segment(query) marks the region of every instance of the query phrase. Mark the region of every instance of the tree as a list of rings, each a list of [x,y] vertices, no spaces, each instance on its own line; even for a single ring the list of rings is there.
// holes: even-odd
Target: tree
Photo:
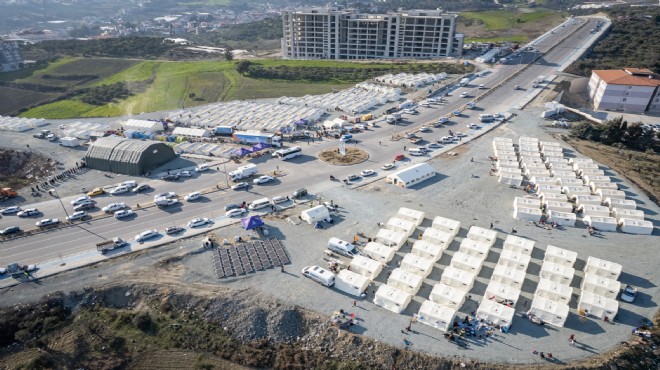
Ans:
[[[196,95],[194,92],[192,92],[188,94],[188,98],[192,100],[194,100],[194,99]]]
[[[253,64],[248,60],[242,60],[237,63],[236,64],[236,70],[239,74],[244,75],[248,72],[250,67]]]
[[[225,50],[224,55],[225,59],[228,61],[232,61],[234,58],[234,52],[230,49],[229,48]]]
[[[605,127],[601,136],[602,142],[607,145],[611,145],[615,143],[620,143],[622,140],[624,132],[625,131],[621,129],[623,125],[627,126],[627,122],[623,120],[623,116],[605,122]]]

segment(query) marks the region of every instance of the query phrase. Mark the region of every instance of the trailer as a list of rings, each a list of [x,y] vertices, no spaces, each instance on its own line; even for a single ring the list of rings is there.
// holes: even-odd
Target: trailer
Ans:
[[[126,246],[128,243],[123,239],[119,237],[115,237],[111,239],[103,241],[96,244],[97,250],[103,254],[107,254],[109,251]]]
[[[229,172],[229,175],[232,181],[236,181],[247,178],[254,175],[258,172],[258,165],[251,163],[237,168],[237,170]]]
[[[252,130],[250,131],[235,131],[232,136],[234,142],[251,145],[256,144],[263,143],[271,145],[274,147],[282,147],[282,137],[278,135],[270,133],[265,133],[260,131]]]

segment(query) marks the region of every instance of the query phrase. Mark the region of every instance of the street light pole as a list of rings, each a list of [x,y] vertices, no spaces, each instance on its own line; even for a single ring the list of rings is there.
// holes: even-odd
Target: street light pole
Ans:
[[[229,186],[228,174],[227,171],[226,166],[226,162],[223,162],[223,164],[226,180],[226,184],[228,188]]]

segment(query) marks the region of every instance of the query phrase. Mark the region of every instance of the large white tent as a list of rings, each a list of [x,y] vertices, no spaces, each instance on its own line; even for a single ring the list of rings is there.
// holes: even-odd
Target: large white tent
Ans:
[[[488,285],[484,294],[484,299],[493,300],[499,303],[512,305],[514,307],[522,291],[519,288],[515,287],[495,281],[491,280]]]
[[[464,302],[467,294],[467,290],[459,289],[448,285],[443,283],[438,283],[434,285],[429,297],[430,300],[438,304],[455,309],[460,309]]]
[[[441,258],[442,253],[446,248],[446,246],[441,245],[428,242],[424,240],[416,240],[413,245],[411,252],[412,254],[432,260],[436,262]]]
[[[461,224],[460,221],[458,221],[443,217],[437,215],[433,220],[432,227],[439,230],[448,232],[455,236],[459,232]]]
[[[538,283],[537,288],[535,292],[535,296],[537,296],[560,302],[567,304],[570,302],[573,290],[568,284],[564,284],[556,282],[541,278]]]
[[[522,271],[526,271],[528,266],[531,259],[530,255],[525,254],[520,252],[516,252],[511,250],[502,250],[499,258],[497,264],[505,267],[517,269]]]
[[[587,260],[584,272],[616,280],[618,279],[622,271],[622,265],[612,262],[591,256],[589,256]]]
[[[444,331],[448,331],[454,320],[456,314],[456,310],[449,307],[443,306],[429,300],[425,300],[420,307],[417,318],[418,322],[425,324]]]
[[[450,263],[450,266],[467,271],[474,273],[477,276],[483,265],[484,259],[467,254],[459,251],[454,254]]]
[[[359,297],[365,292],[372,280],[367,277],[348,270],[347,269],[343,269],[336,275],[334,287],[339,290],[354,296]]]
[[[581,283],[580,288],[582,291],[586,291],[609,298],[615,299],[618,295],[621,288],[621,283],[616,280],[605,277],[600,276],[589,273],[585,273],[585,275]]]
[[[211,131],[205,129],[197,128],[177,127],[173,130],[172,135],[177,136],[181,136],[197,138],[211,137]]]
[[[416,226],[419,226],[425,218],[425,212],[411,209],[405,207],[401,207],[397,213],[397,217],[409,221],[414,222]]]
[[[527,272],[520,270],[506,267],[502,265],[496,265],[494,269],[491,277],[491,281],[495,281],[504,284],[512,286],[520,289],[522,286]]]
[[[395,217],[391,217],[387,222],[385,228],[397,232],[403,233],[410,237],[415,230],[416,224],[410,221]]]
[[[622,232],[630,234],[651,235],[654,229],[653,223],[650,221],[634,219],[626,218],[621,218],[618,223]]]
[[[515,312],[514,308],[506,306],[493,301],[485,299],[481,301],[476,313],[477,318],[487,323],[508,329],[511,325]]]
[[[535,244],[535,241],[517,236],[513,235],[508,235],[505,240],[503,246],[503,250],[510,250],[515,252],[519,252],[527,255],[531,255]]]
[[[408,293],[414,295],[419,291],[423,282],[423,278],[420,276],[407,271],[400,268],[395,268],[397,269],[392,270],[390,275],[387,281],[387,285],[391,286],[398,289]]]
[[[448,232],[430,227],[425,229],[422,235],[422,239],[431,243],[440,245],[446,248],[450,244],[453,239],[453,235]]]
[[[434,262],[432,259],[430,259],[414,255],[414,254],[409,253],[404,256],[401,262],[400,268],[423,277],[427,277],[431,272],[433,268]]]
[[[624,218],[629,219],[644,220],[644,212],[641,210],[623,209],[613,208],[611,212],[612,217],[616,218],[617,222],[620,222]]]
[[[428,163],[420,163],[405,168],[387,176],[386,181],[395,185],[405,188],[425,181],[435,176],[436,172]]]
[[[613,208],[624,209],[632,209],[632,210],[636,209],[636,205],[637,205],[635,201],[631,199],[627,199],[611,198],[608,197],[603,200],[602,204],[610,208],[610,210],[615,209]]]
[[[601,231],[608,231],[612,232],[616,231],[618,225],[615,218],[611,217],[586,216],[585,216],[584,216],[582,220],[584,224],[589,225],[587,226],[592,227],[596,230]]]
[[[483,242],[489,244],[491,247],[495,242],[497,238],[497,231],[491,230],[476,226],[472,226],[468,231],[467,238],[474,240]]]
[[[330,218],[330,214],[328,208],[323,205],[319,205],[314,207],[307,209],[301,212],[301,219],[309,224],[311,224],[325,220]]]
[[[376,242],[368,242],[362,251],[364,255],[365,255],[376,261],[386,264],[392,260],[395,254],[395,249],[387,246],[383,244]]]
[[[513,214],[513,218],[518,220],[525,221],[539,221],[542,217],[542,212],[540,208],[533,208],[521,206],[517,206],[519,207],[514,207]]]
[[[447,266],[444,270],[441,277],[440,282],[449,286],[459,289],[463,290],[468,291],[473,287],[476,275],[470,272],[466,271],[450,266]]]
[[[575,214],[570,212],[565,212],[551,210],[551,211],[547,212],[547,223],[554,223],[561,226],[569,226],[574,227],[576,223],[577,219]]]
[[[584,204],[577,207],[577,212],[582,214],[583,217],[587,216],[606,217],[610,217],[610,209],[605,206],[596,205]]]
[[[350,263],[349,269],[352,271],[367,277],[373,280],[378,276],[382,270],[383,264],[379,262],[364,256],[357,255],[353,257]]]
[[[569,312],[569,306],[565,303],[554,301],[543,297],[535,296],[528,314],[533,315],[548,324],[559,327],[563,327]]]
[[[391,230],[385,229],[379,229],[379,230],[376,236],[376,241],[387,246],[393,247],[396,251],[404,244],[407,239],[407,235],[403,233],[395,232]]]
[[[578,313],[583,312],[587,315],[594,316],[603,319],[606,317],[612,318],[618,313],[619,304],[617,300],[605,297],[586,291],[582,291],[578,303]]]
[[[143,120],[129,119],[121,123],[121,125],[124,130],[131,130],[149,134],[162,131],[163,129],[163,123],[157,121]]]
[[[375,294],[373,301],[374,304],[396,313],[400,313],[403,312],[412,299],[412,295],[385,284],[379,287]]]
[[[485,260],[488,255],[490,248],[489,244],[487,243],[465,238],[461,242],[459,249],[459,253],[460,252],[476,257],[480,259]]]
[[[551,262],[546,261],[541,265],[540,277],[554,282],[570,285],[571,282],[575,273],[575,269],[572,267]]]
[[[572,251],[567,249],[557,247],[552,245],[548,245],[545,254],[544,261],[552,262],[570,267],[573,266],[577,259],[577,252]]]

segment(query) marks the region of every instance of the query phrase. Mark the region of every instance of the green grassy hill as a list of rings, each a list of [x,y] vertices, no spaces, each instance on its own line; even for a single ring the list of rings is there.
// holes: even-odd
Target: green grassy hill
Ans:
[[[461,12],[459,18],[458,31],[466,33],[466,42],[500,42],[505,41],[520,42],[524,42],[537,36],[543,33],[553,26],[561,22],[566,15],[543,7],[532,7],[518,6],[517,8],[509,10],[500,10],[478,11]]]

